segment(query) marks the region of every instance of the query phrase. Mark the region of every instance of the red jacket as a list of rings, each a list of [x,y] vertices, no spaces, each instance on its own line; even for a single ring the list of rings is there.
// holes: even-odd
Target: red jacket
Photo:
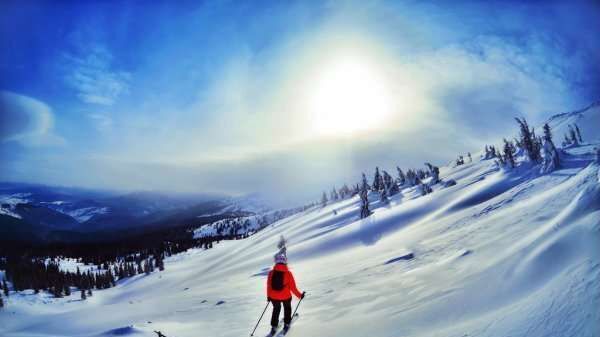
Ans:
[[[301,298],[302,294],[297,288],[292,273],[288,270],[287,265],[283,264],[276,264],[270,272],[269,272],[267,280],[267,297],[273,300],[283,301],[291,298],[291,293],[293,293],[297,298]],[[272,289],[272,278],[275,271],[283,272],[283,290],[276,290]]]

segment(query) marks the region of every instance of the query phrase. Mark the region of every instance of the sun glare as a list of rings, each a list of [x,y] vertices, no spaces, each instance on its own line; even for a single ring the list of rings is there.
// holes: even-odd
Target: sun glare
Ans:
[[[345,58],[332,63],[319,73],[317,81],[311,89],[312,94],[309,99],[309,108],[311,112],[315,129],[320,135],[346,135],[362,131],[375,129],[384,125],[385,119],[390,113],[390,104],[385,82],[375,66],[363,60],[350,58]]]

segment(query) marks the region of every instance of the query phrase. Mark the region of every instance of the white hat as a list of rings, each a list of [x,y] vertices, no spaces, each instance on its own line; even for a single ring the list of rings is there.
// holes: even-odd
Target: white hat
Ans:
[[[274,260],[276,264],[280,263],[283,264],[287,264],[287,257],[285,252],[286,251],[282,252],[281,251],[274,255]]]

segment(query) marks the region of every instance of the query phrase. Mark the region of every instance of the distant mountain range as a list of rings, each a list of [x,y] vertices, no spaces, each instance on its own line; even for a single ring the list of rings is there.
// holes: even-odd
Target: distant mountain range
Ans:
[[[249,215],[267,211],[271,208],[256,195],[240,197],[228,197],[219,195],[199,194],[185,194],[150,192],[136,192],[124,194],[108,191],[47,186],[43,185],[18,183],[0,183],[0,241],[40,241],[44,242],[59,241],[103,240],[127,233],[185,225],[201,225],[208,222],[233,217]]]

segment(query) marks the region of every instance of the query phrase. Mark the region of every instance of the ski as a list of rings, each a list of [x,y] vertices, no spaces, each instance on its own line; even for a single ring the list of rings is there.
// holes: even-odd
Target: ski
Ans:
[[[290,324],[286,330],[285,328],[280,331],[278,335],[277,333],[277,337],[281,337],[286,336],[289,332],[293,323],[299,318],[299,314],[297,312],[292,318]]]

